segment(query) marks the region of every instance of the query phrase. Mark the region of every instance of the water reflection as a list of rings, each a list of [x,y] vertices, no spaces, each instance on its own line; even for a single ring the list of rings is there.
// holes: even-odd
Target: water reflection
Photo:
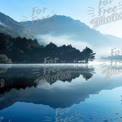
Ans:
[[[23,66],[19,67],[16,66],[7,68],[8,67],[1,67],[0,70],[0,80],[1,86],[4,81],[4,87],[2,86],[0,90],[0,94],[5,91],[12,89],[12,88],[19,89],[23,88],[24,90],[27,87],[32,87],[32,86],[36,87],[40,82],[47,82],[51,85],[58,81],[59,80],[63,82],[67,81],[68,82],[72,82],[72,80],[81,76],[82,75],[84,79],[88,80],[89,79],[93,76],[94,72],[94,68],[92,67],[88,67],[88,65],[82,66],[59,66],[50,66],[46,65],[48,66],[44,66],[38,67],[39,66],[31,67],[27,67]]]
[[[79,103],[80,102],[78,92],[76,89],[72,88],[73,87],[72,85],[70,89],[64,88],[55,89],[53,86],[53,84],[57,82],[57,88],[59,82],[57,81],[68,82],[72,82],[72,80],[78,78],[82,76],[85,80],[87,80],[91,78],[93,76],[94,72],[94,68],[92,67],[88,67],[88,65],[84,66],[80,66],[78,67],[72,66],[67,67],[65,66],[58,66],[34,67],[12,67],[7,69],[6,72],[2,72],[0,78],[1,84],[3,81],[5,85],[2,87],[0,89],[1,99],[3,100],[0,100],[0,109],[2,109],[7,107],[10,105],[19,101],[24,102],[31,102],[37,104],[46,104],[54,108],[59,107],[65,107],[70,106],[75,103]],[[46,86],[44,88],[44,85],[48,85]],[[71,97],[71,92],[73,92]],[[49,92],[52,91],[53,89],[53,92]],[[57,99],[57,101],[54,100]],[[48,79],[47,77],[48,75]]]
[[[49,65],[45,66],[35,66],[29,67],[25,66],[17,67],[19,66],[6,67],[2,66],[0,72],[0,80],[1,84],[0,93],[0,115],[7,116],[8,111],[12,111],[12,106],[18,112],[17,106],[24,108],[28,107],[30,110],[20,114],[24,117],[29,121],[34,122],[32,119],[28,119],[24,116],[26,116],[34,114],[33,109],[37,111],[35,113],[36,115],[32,118],[39,122],[39,117],[37,120],[37,116],[41,116],[40,118],[40,122],[48,120],[54,122],[59,122],[63,117],[63,121],[70,122],[102,122],[113,121],[121,122],[121,116],[122,118],[121,111],[122,113],[121,107],[122,93],[121,95],[122,87],[121,75],[119,74],[115,77],[106,78],[104,73],[108,68],[120,70],[122,68],[116,66],[112,67],[107,65],[102,67],[98,66],[92,67],[94,66],[85,65],[73,66],[75,65],[63,66],[58,65],[54,66]],[[24,121],[20,119],[19,114],[16,113],[16,117],[12,117],[15,121],[19,122]],[[44,113],[38,111],[38,109],[43,109]],[[52,107],[47,109],[47,106]],[[64,120],[64,118],[67,119],[68,120]],[[66,111],[68,108],[68,112]],[[108,91],[105,90],[110,90]]]
[[[122,65],[103,65],[102,68],[102,72],[105,76],[106,77],[110,78],[113,77],[117,76],[122,75]]]

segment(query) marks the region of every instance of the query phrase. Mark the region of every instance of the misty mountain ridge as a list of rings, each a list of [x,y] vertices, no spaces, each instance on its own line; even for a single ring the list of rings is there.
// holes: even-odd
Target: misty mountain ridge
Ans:
[[[18,35],[24,37],[22,36],[26,36],[29,38],[35,38],[39,40],[39,43],[43,44],[47,44],[51,42],[52,42],[60,46],[64,44],[69,45],[67,44],[71,44],[73,45],[77,48],[81,50],[85,47],[88,46],[96,51],[99,51],[99,53],[103,53],[103,50],[102,50],[104,47],[104,52],[109,51],[110,51],[110,46],[111,44],[111,48],[117,46],[115,47],[120,47],[120,44],[122,39],[119,38],[114,36],[108,35],[103,34],[91,28],[85,24],[79,21],[80,20],[75,20],[69,17],[60,15],[55,15],[49,18],[47,18],[45,19],[32,21],[18,22],[7,16],[2,13],[0,13],[0,22],[6,26],[4,26],[0,25],[0,32],[4,31],[3,32],[11,35],[18,36]]]

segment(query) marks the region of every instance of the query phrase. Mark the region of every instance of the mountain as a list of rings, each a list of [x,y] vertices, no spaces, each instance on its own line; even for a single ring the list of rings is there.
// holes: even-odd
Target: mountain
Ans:
[[[91,28],[85,24],[78,20],[75,20],[69,17],[60,15],[55,15],[49,18],[47,18],[45,19],[32,21],[18,22],[7,16],[2,13],[0,13],[0,32],[3,32],[9,34],[13,36],[24,36],[30,38],[34,38],[38,39],[39,43],[45,45],[51,42],[55,43],[56,45],[60,46],[64,44],[67,45],[71,44],[76,48],[81,50],[87,46],[91,48],[96,52],[100,52],[98,54],[99,56],[102,55],[106,54],[106,56],[109,55],[111,47],[112,48],[121,48],[122,39],[114,36],[108,35],[103,34]]]
[[[10,17],[0,12],[0,32],[3,33],[11,35],[13,37],[21,36],[22,37],[27,36],[27,35],[24,30],[25,30],[24,26],[22,26],[22,24],[16,21]]]
[[[81,50],[86,46],[88,46],[93,49],[97,51],[95,52],[103,53],[110,52],[110,48],[114,47],[116,46],[116,47],[120,46],[119,44],[121,43],[122,39],[110,35],[106,35],[99,32],[91,28],[85,24],[78,20],[75,20],[69,17],[56,15],[49,18],[32,22],[33,21],[21,22],[21,23],[26,29],[31,30],[31,34],[33,34],[38,40],[43,40],[43,42],[41,41],[39,42],[41,43],[45,42],[46,43],[52,42],[58,45],[63,45],[63,43],[68,44],[66,45],[71,44]],[[111,44],[111,47],[110,46]]]

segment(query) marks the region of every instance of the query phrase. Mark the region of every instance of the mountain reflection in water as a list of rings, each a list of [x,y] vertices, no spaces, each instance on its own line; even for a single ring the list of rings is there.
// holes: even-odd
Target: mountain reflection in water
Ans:
[[[121,107],[117,104],[122,104],[117,102],[116,112],[112,113],[119,116],[119,119],[110,113],[111,107],[115,108],[114,97],[114,89],[118,89],[116,90],[122,91],[121,85],[122,87],[121,74],[116,72],[116,76],[111,78],[105,76],[108,76],[108,71],[113,70],[117,70],[122,68],[120,67],[107,67],[109,66],[103,67],[98,66],[80,65],[45,65],[47,66],[37,65],[28,66],[24,65],[22,66],[14,65],[16,66],[11,65],[9,66],[5,65],[1,65],[0,70],[0,113],[5,119],[7,115],[8,120],[8,114],[11,109],[12,112],[12,107],[16,108],[17,104],[24,109],[26,103],[30,108],[34,108],[27,113],[21,115],[22,117],[27,119],[26,121],[34,121],[36,115],[31,118],[30,120],[25,117],[29,116],[34,113],[33,109],[36,110],[36,105],[42,108],[42,110],[48,108],[45,106],[51,107],[55,112],[60,109],[65,114],[61,114],[62,118],[66,118],[68,109],[70,109],[70,115],[74,115],[80,116],[74,118],[80,118],[80,120],[71,120],[77,122],[100,122],[109,120],[113,121],[117,120],[117,122],[121,121],[122,116],[117,115],[119,114],[120,110],[117,111],[117,108]],[[54,111],[49,113],[48,114],[48,109],[44,111],[48,117],[48,121],[54,121],[52,122],[58,121],[54,116]],[[104,101],[111,96],[113,94],[113,99],[107,108],[109,108],[108,112],[105,107],[107,103],[103,103],[101,104],[100,100]],[[9,116],[13,120],[18,122],[21,121],[25,121],[16,116]],[[93,96],[99,97],[103,91],[106,91],[103,95],[103,98],[97,98],[94,102],[94,97],[90,97]],[[118,101],[121,102],[120,98],[118,98],[122,94],[118,93],[116,96],[116,100],[120,100]],[[45,120],[44,115],[40,112],[41,116],[40,121]],[[98,115],[97,111],[107,111],[102,114]],[[107,91],[110,91],[109,95],[107,97]],[[95,107],[94,112],[92,111],[93,107]],[[82,112],[86,112],[84,116]],[[66,122],[71,121],[67,119]],[[87,107],[90,106],[91,110]],[[76,112],[73,114],[73,110]],[[105,117],[107,115],[108,119]],[[88,100],[92,102],[88,102]],[[75,111],[79,110],[79,112]],[[18,110],[15,111],[19,112]],[[93,113],[91,114],[88,113]],[[37,121],[38,122],[38,118]]]

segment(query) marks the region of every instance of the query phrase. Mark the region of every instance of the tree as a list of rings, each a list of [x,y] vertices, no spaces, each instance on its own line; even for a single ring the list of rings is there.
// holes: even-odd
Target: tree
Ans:
[[[2,54],[0,54],[0,61],[1,65],[3,63],[12,63],[11,59],[9,59],[6,55]]]
[[[90,48],[87,47],[83,50],[82,54],[83,52],[83,56],[86,64],[87,63],[90,61],[93,61],[95,58],[95,54],[97,54],[93,52]]]
[[[95,54],[91,49],[86,47],[83,51],[81,51],[77,49],[71,45],[65,46],[67,45],[65,45],[58,47],[56,44],[52,43],[52,42],[45,46],[44,45],[40,45],[37,40],[35,40],[24,38],[19,37],[15,38],[12,37],[5,34],[0,33],[0,54],[2,54],[0,58],[0,63],[11,63],[11,58],[13,63],[44,63],[44,59],[48,57],[55,62],[55,59],[58,58],[57,63],[77,63],[79,62],[84,63],[84,60],[87,64],[89,61],[93,61],[95,58]],[[10,59],[7,58],[9,57]]]

